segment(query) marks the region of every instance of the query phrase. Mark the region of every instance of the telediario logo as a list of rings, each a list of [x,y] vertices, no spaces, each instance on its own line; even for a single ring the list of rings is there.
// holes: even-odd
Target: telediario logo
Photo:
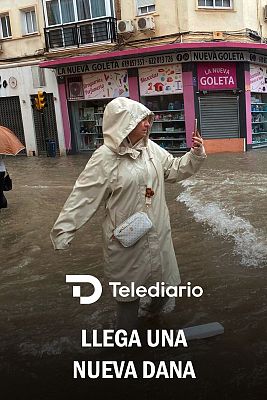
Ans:
[[[79,285],[74,285],[73,288],[73,297],[78,297],[80,300],[80,304],[92,304],[99,300],[101,296],[102,292],[102,286],[100,282],[96,277],[89,275],[66,275],[66,283],[84,283],[93,285],[94,291],[90,296],[81,296],[81,286]]]

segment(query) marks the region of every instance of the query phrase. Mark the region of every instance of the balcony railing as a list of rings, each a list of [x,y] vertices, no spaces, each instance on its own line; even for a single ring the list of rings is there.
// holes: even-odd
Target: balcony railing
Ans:
[[[53,27],[49,27],[45,28],[45,32],[46,50],[62,48],[74,46],[77,47],[98,42],[117,42],[117,34],[116,19],[112,17],[105,17],[92,20],[83,21],[83,22],[70,23]]]

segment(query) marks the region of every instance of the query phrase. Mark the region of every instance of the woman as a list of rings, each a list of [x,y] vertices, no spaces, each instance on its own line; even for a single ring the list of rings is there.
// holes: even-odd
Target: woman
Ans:
[[[7,208],[7,200],[4,194],[4,179],[6,172],[6,168],[2,157],[0,154],[0,209],[3,208]]]
[[[167,285],[176,285],[180,284],[180,278],[172,241],[169,214],[166,203],[164,181],[174,183],[187,178],[196,173],[206,156],[202,139],[198,134],[193,137],[193,145],[192,150],[180,158],[176,158],[148,138],[153,114],[150,110],[140,103],[126,98],[119,97],[111,101],[105,109],[103,120],[103,127],[104,145],[95,151],[75,184],[72,192],[66,202],[51,232],[51,236],[55,249],[67,249],[77,231],[94,215],[102,200],[105,202],[105,217],[103,225],[103,240],[105,267],[105,274],[109,281],[118,282],[129,287],[132,281],[136,287],[143,285],[148,287],[158,282],[163,282]],[[150,231],[133,246],[126,248],[113,236],[114,229],[137,211],[146,211],[153,225]],[[129,330],[136,326],[139,303],[139,298],[117,297],[117,327]],[[162,299],[154,300],[157,309],[163,304]]]

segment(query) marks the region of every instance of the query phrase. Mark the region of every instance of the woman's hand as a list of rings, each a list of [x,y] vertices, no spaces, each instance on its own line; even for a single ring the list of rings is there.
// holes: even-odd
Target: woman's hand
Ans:
[[[197,131],[192,134],[192,147],[191,149],[194,154],[199,156],[204,155],[205,155],[205,150],[202,137],[200,135],[199,131]]]

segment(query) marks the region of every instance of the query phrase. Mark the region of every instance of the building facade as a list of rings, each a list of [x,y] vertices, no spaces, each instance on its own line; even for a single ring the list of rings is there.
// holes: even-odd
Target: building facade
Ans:
[[[150,137],[160,145],[173,152],[184,151],[190,147],[195,118],[198,118],[198,127],[205,140],[208,151],[243,151],[247,149],[267,146],[267,48],[265,36],[267,32],[267,1],[253,0],[167,0],[126,0],[122,1],[104,0],[43,0],[45,20],[46,56],[47,60],[41,63],[40,67],[56,70],[64,128],[66,150],[77,152],[94,150],[103,143],[102,128],[103,112],[107,103],[116,96],[125,96],[140,101],[149,107],[156,114]]]
[[[56,145],[57,154],[65,154],[65,143],[57,83],[55,74],[52,70],[39,68],[39,64],[44,58],[45,45],[43,8],[41,2],[36,0],[21,0],[11,1],[1,0],[0,5],[0,81],[0,125],[6,126],[13,130],[25,145],[26,149],[24,153],[28,155],[41,155],[47,153],[47,140],[52,138]],[[38,91],[45,91],[47,95],[47,106],[42,113],[32,108],[31,96],[36,95]]]

